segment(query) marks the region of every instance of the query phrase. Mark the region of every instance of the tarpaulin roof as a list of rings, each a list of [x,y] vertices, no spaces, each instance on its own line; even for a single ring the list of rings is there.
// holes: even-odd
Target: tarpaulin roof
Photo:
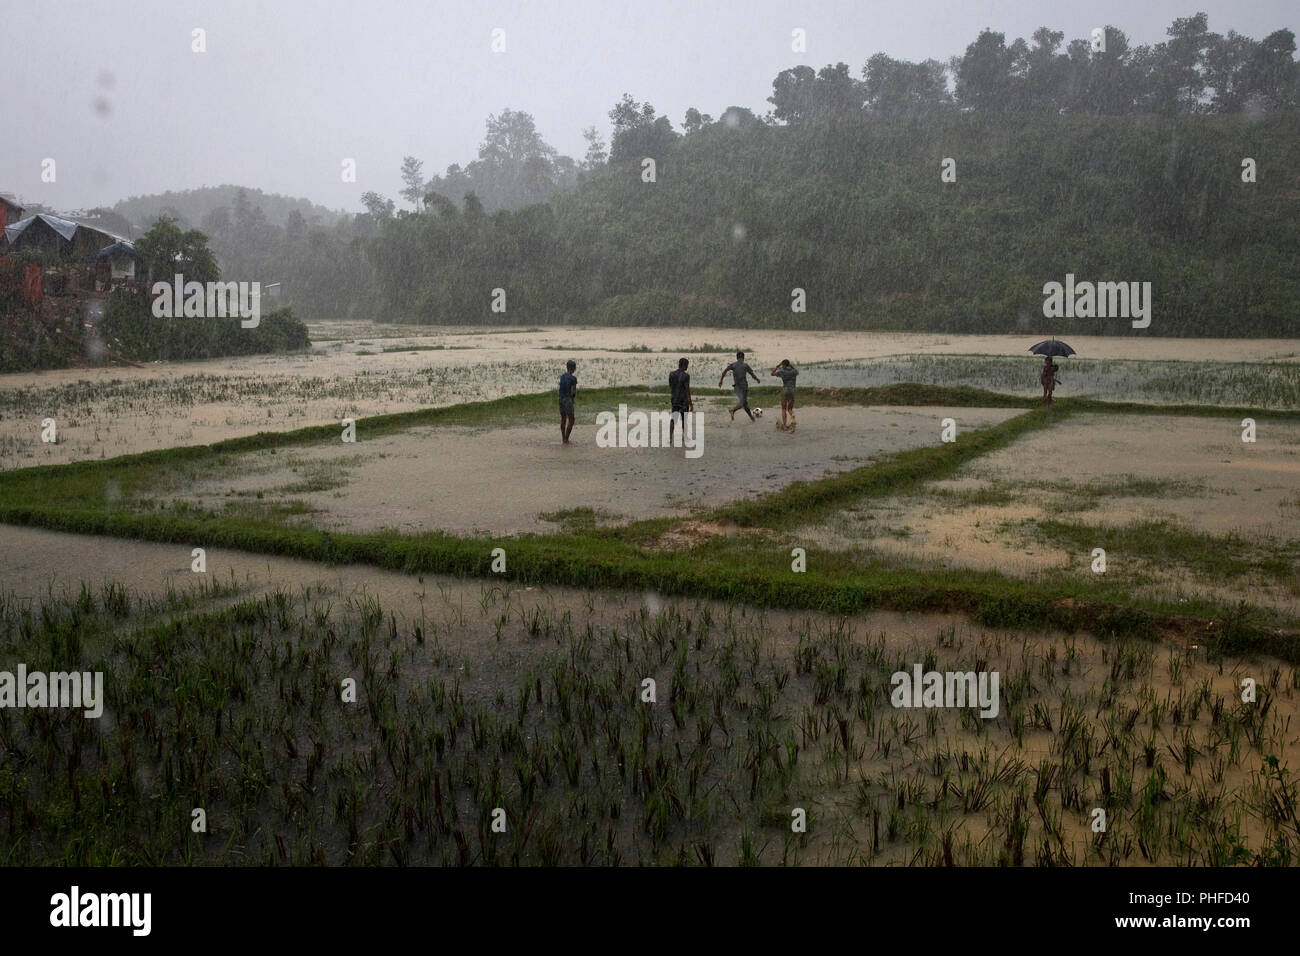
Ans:
[[[5,228],[5,236],[8,242],[12,243],[17,240],[20,235],[38,219],[43,221],[52,229],[65,240],[71,241],[74,235],[78,229],[86,229],[104,235],[117,242],[127,242],[124,238],[94,226],[80,223],[64,218],[43,213],[38,213],[21,220]]]
[[[139,259],[140,257],[130,242],[123,240],[119,240],[88,256],[87,260],[98,260],[112,257],[127,256]]]
[[[78,226],[76,222],[47,214],[39,213],[23,219],[16,223],[5,228],[5,234],[8,241],[13,242],[31,225],[38,220],[42,220],[65,240],[71,240]]]

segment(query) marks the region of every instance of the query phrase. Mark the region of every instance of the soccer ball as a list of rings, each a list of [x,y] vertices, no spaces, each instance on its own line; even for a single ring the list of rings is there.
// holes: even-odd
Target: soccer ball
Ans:
[[[760,408],[756,407],[751,410],[756,418],[761,418],[764,411]]]

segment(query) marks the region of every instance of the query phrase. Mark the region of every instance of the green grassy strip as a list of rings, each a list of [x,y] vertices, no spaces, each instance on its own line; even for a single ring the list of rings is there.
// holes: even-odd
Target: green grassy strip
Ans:
[[[1005,446],[1031,432],[1056,425],[1069,416],[1070,410],[1062,404],[1038,408],[993,427],[957,434],[957,441],[903,451],[873,465],[809,482],[796,482],[759,499],[740,502],[717,509],[713,514],[714,519],[734,521],[743,526],[785,527],[793,523],[806,524],[838,506],[863,497],[895,494],[922,483],[951,475],[968,461]]]
[[[334,533],[311,529],[271,527],[257,522],[79,511],[9,508],[0,513],[0,520],[72,532],[91,533],[191,546],[220,547],[334,564],[362,564],[408,573],[436,573],[595,589],[652,590],[666,595],[708,598],[756,605],[850,614],[875,609],[967,613],[980,623],[993,627],[1086,629],[1100,636],[1154,636],[1159,629],[1202,614],[1178,613],[1150,602],[1097,597],[1078,602],[1080,588],[1011,579],[994,572],[959,569],[916,569],[883,564],[851,572],[817,569],[793,573],[784,550],[772,549],[753,563],[739,564],[725,554],[646,553],[613,538],[527,537],[507,539],[467,539],[437,534],[406,536],[389,533]],[[1300,662],[1300,632],[1260,626],[1247,618],[1247,612],[1214,607],[1212,617],[1227,625],[1206,639],[1226,653],[1260,652]],[[493,547],[507,550],[507,572],[502,575],[491,572]]]
[[[819,407],[842,406],[936,406],[994,408],[1034,408],[1040,405],[1039,399],[1008,395],[968,386],[943,386],[909,383],[900,383],[883,386],[863,387],[799,387],[798,400],[801,405],[814,405]],[[774,401],[779,396],[780,384],[770,387],[764,384],[751,386],[750,395],[770,393]],[[732,389],[694,390],[703,393],[732,395]]]
[[[1056,404],[1078,412],[1095,412],[1124,415],[1153,415],[1191,417],[1233,418],[1238,419],[1249,417],[1258,420],[1278,420],[1300,422],[1300,411],[1293,410],[1187,404],[1157,405],[1129,402],[1109,402],[1095,399],[1075,398],[1056,399]]]
[[[1166,520],[1141,520],[1122,525],[1102,525],[1054,520],[1039,520],[1031,523],[1038,530],[1032,535],[1064,544],[1077,550],[1086,551],[1101,541],[1108,547],[1131,557],[1158,563],[1176,563],[1204,574],[1220,577],[1262,576],[1293,581],[1300,573],[1300,543],[1289,541],[1275,541],[1265,548],[1254,545],[1233,534],[1221,535],[1181,528]]]

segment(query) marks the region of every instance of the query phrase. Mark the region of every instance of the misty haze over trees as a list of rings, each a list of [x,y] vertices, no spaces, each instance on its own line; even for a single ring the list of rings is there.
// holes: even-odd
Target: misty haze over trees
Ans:
[[[283,282],[296,311],[309,316],[362,315],[436,324],[582,321],[603,324],[648,323],[1124,333],[1128,322],[1082,319],[1044,327],[1042,285],[1072,271],[1082,278],[1153,282],[1156,335],[1294,335],[1289,306],[1300,294],[1296,257],[1300,242],[1295,192],[1275,172],[1248,186],[1240,181],[1242,159],[1250,156],[1264,169],[1298,153],[1300,86],[1292,31],[1281,29],[1261,39],[1211,32],[1204,14],[1175,20],[1161,44],[1131,46],[1123,31],[1108,26],[1103,50],[1043,26],[1028,41],[987,30],[951,61],[905,62],[877,52],[856,69],[844,64],[786,69],[774,77],[767,116],[733,105],[714,117],[691,107],[677,127],[650,104],[626,95],[610,110],[609,141],[593,126],[583,132],[589,147],[580,161],[561,155],[540,136],[530,114],[508,108],[489,117],[477,159],[427,177],[417,156],[403,159],[401,196],[363,195],[364,213],[336,218],[304,201],[239,192],[224,194],[198,218],[177,217],[209,234],[224,275]],[[956,182],[940,183],[940,160],[956,159]],[[492,289],[506,289],[508,312],[491,312]],[[789,309],[794,288],[807,291],[807,313]],[[655,182],[642,182],[644,159],[655,160]],[[113,210],[129,219],[139,199]]]

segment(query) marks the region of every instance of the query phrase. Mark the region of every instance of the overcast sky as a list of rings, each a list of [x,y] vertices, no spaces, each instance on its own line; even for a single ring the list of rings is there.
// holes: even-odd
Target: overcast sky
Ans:
[[[548,143],[578,159],[585,149],[580,130],[596,124],[608,138],[608,111],[625,91],[667,113],[676,128],[690,105],[715,116],[731,104],[766,113],[772,78],[784,68],[845,61],[856,75],[875,51],[911,61],[960,54],[985,26],[1026,40],[1042,24],[1065,32],[1067,42],[1107,23],[1125,31],[1133,44],[1159,42],[1173,19],[1205,10],[1215,33],[1232,29],[1258,39],[1283,26],[1299,33],[1296,0],[1104,0],[1100,2],[873,0],[714,2],[707,0],[458,0],[219,0],[98,0],[0,0],[0,33],[6,53],[0,73],[0,192],[65,210],[113,203],[126,196],[229,183],[310,199],[329,207],[360,211],[360,193],[372,189],[396,199],[402,156],[422,158],[426,176],[475,158],[487,115],[509,108],[530,112]],[[807,30],[807,53],[791,52],[791,30]],[[42,160],[55,159],[56,183],[41,182]],[[341,181],[343,159],[356,160],[356,183]],[[491,52],[492,29],[505,30],[505,53]],[[192,52],[192,30],[206,31],[206,53]]]

